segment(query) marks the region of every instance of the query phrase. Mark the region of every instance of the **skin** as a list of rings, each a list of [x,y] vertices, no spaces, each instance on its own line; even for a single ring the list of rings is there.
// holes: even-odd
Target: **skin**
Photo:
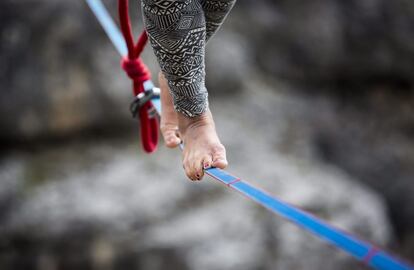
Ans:
[[[218,137],[211,112],[208,110],[200,116],[191,118],[187,117],[180,113],[177,113],[174,109],[172,98],[169,90],[168,83],[161,71],[158,76],[161,93],[161,101],[162,107],[160,127],[166,146],[170,148],[174,148],[178,146],[182,139],[185,145],[182,156],[183,167],[188,178],[194,181],[203,179],[204,173],[203,169],[213,167],[224,169],[228,164],[226,157],[226,152]]]

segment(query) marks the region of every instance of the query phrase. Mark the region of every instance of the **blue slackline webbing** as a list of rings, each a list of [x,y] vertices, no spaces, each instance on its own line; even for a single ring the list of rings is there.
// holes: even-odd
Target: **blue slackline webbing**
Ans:
[[[222,170],[216,168],[206,169],[205,173],[260,204],[275,213],[313,233],[323,239],[340,249],[345,251],[357,259],[363,261],[373,268],[383,270],[413,270],[414,268],[400,261],[369,243],[361,240],[349,234],[338,229],[308,213],[278,199],[269,195],[237,177],[233,176]]]
[[[128,51],[124,38],[103,4],[100,0],[85,0],[95,15],[102,26],[104,30],[121,56],[125,57],[128,53]]]
[[[227,173],[226,171],[215,168],[205,169],[205,173],[218,181],[235,190],[282,217],[302,227],[322,239],[330,243],[336,247],[348,253],[357,259],[376,269],[383,270],[414,270],[414,267],[410,266],[371,244],[338,229],[308,213],[263,192],[244,181]],[[123,57],[127,54],[126,46],[121,34],[107,11],[100,0],[86,0],[113,43]],[[155,98],[151,100],[160,115],[161,110],[161,106],[159,98]],[[146,90],[152,89],[153,85],[151,81],[146,81],[145,86]]]

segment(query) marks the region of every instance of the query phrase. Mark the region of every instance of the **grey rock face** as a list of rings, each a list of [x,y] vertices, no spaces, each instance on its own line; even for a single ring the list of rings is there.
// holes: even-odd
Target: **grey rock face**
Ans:
[[[260,0],[241,2],[237,4],[222,29],[207,47],[207,85],[211,93],[231,93],[241,88],[258,73],[265,76],[277,76],[295,82],[317,82],[323,84],[335,82],[351,84],[383,81],[407,85],[412,83],[414,61],[413,32],[414,4],[408,0],[387,1],[383,0],[345,1],[336,0],[304,1],[276,1]],[[0,122],[3,128],[0,136],[5,140],[10,140],[71,135],[81,130],[93,130],[108,131],[116,123],[120,126],[129,127],[128,105],[131,91],[128,80],[119,69],[118,56],[84,2],[68,2],[24,0],[18,1],[1,1],[0,48],[0,81],[2,97],[0,101]],[[156,62],[150,49],[143,56],[153,71],[157,71]],[[136,17],[138,12],[131,12],[136,22],[142,21]],[[138,7],[136,2],[131,9],[136,11]],[[142,29],[141,23],[135,29]],[[112,3],[111,10],[116,10]]]
[[[130,126],[128,107],[132,97],[130,81],[119,67],[119,57],[84,1],[66,2],[50,1],[4,1],[0,3],[0,81],[1,89],[0,109],[1,139],[8,141],[19,141],[29,139],[47,137],[62,137],[75,134],[81,131],[99,130],[104,132],[116,128]],[[155,61],[146,59],[149,64]],[[112,5],[111,10],[117,10]],[[142,29],[142,25],[136,27]]]
[[[283,198],[306,208],[337,224],[381,245],[396,241],[409,257],[413,257],[413,229],[412,186],[413,169],[412,117],[413,23],[413,2],[408,0],[314,1],[255,1],[239,1],[220,33],[207,46],[207,85],[212,97],[211,105],[232,164],[230,170]],[[354,262],[289,224],[214,184],[190,185],[184,181],[182,173],[171,169],[181,167],[176,153],[162,151],[156,156],[137,159],[136,151],[123,144],[105,148],[94,141],[93,145],[53,145],[58,149],[32,154],[22,153],[2,158],[0,166],[0,269],[29,269],[35,265],[42,269],[55,269],[63,266],[74,269],[124,269],[128,266],[145,269],[165,269],[171,265],[179,269],[358,269]],[[18,1],[0,1],[0,140],[4,141],[79,136],[91,131],[109,132],[135,126],[127,111],[131,95],[129,81],[119,68],[118,56],[83,1],[24,0]],[[286,78],[290,83],[305,82],[307,87],[288,88],[275,82],[275,78]],[[153,71],[158,69],[149,49],[143,56]],[[386,206],[376,193],[361,185],[361,181],[385,197]],[[220,103],[213,98],[229,92],[231,96]],[[393,239],[387,212],[399,238]],[[308,87],[313,81],[326,87],[320,89]],[[406,89],[402,96],[395,92],[396,86]],[[353,97],[343,102],[343,91]],[[296,259],[299,252],[305,260]],[[320,258],[333,258],[328,262]]]
[[[367,93],[343,98],[341,103],[335,98],[331,104],[327,106],[321,105],[321,97],[315,97],[315,104],[317,108],[325,107],[323,114],[309,113],[309,120],[312,124],[310,136],[314,138],[315,147],[323,160],[342,168],[347,172],[383,195],[389,207],[391,219],[407,257],[413,257],[412,239],[414,224],[413,195],[414,189],[413,180],[414,170],[414,143],[412,133],[414,122],[414,94],[403,92],[393,92],[383,87],[376,87]]]
[[[414,52],[414,3],[408,0],[389,1],[379,0],[357,1],[326,0],[312,1],[274,1],[262,0],[241,2],[234,10],[237,15],[230,18],[237,31],[246,35],[256,50],[257,63],[268,73],[291,80],[307,82],[311,81],[324,84],[336,82],[343,83],[363,83],[379,81],[406,82],[412,84],[413,80]]]

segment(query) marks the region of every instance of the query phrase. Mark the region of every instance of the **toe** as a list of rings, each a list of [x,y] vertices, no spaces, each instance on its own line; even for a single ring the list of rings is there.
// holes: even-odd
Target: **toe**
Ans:
[[[221,146],[216,147],[213,152],[213,157],[212,166],[215,167],[222,169],[226,168],[228,164],[226,156],[226,152],[224,146],[220,145]]]
[[[166,146],[170,148],[174,148],[178,146],[179,145],[181,141],[177,134],[177,129],[174,127],[163,127],[165,128],[161,128],[161,129],[164,139]]]
[[[225,169],[228,165],[228,163],[226,159],[218,159],[214,161],[213,162],[213,167],[219,168],[221,169]]]
[[[195,172],[193,168],[193,166],[192,162],[188,159],[185,158],[183,162],[183,166],[187,177],[192,181],[194,181],[198,180]]]
[[[170,148],[174,148],[178,146],[179,145],[181,141],[175,134],[176,133],[170,133],[165,136],[165,140],[166,146]]]
[[[210,163],[211,165],[211,158],[210,156],[210,161],[208,156],[206,156],[195,160],[192,165],[194,174],[197,180],[202,180],[202,179],[204,175],[204,167],[205,163]]]
[[[211,167],[212,167],[213,161],[213,157],[211,155],[207,155],[209,156],[205,156],[202,160],[202,163],[203,169],[207,169]]]

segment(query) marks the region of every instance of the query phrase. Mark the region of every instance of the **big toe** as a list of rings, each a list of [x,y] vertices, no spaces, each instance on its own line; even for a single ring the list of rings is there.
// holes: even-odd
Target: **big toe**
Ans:
[[[213,152],[213,157],[212,166],[215,167],[222,169],[226,168],[228,165],[227,159],[226,156],[226,152],[224,146],[220,145],[221,146],[216,147]]]

